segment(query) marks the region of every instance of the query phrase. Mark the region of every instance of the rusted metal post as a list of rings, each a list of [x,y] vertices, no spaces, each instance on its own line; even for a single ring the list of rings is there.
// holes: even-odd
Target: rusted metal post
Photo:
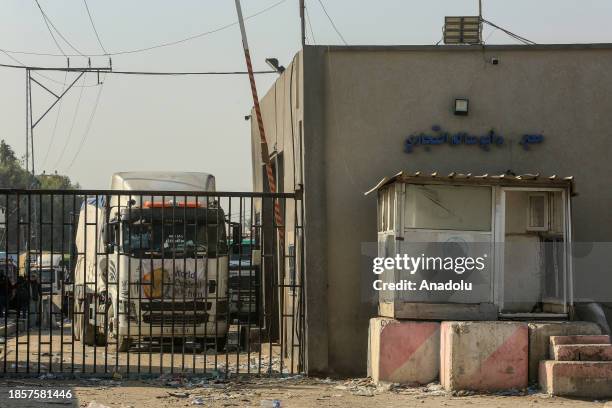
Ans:
[[[251,60],[246,33],[240,2],[240,0],[235,0],[244,51],[254,105],[259,132],[262,160],[265,164],[268,182],[271,193],[276,193],[276,184],[267,142],[265,132],[259,101]],[[274,199],[274,211],[275,221],[279,234],[279,248],[284,249],[284,227],[280,207],[280,203],[278,199]]]

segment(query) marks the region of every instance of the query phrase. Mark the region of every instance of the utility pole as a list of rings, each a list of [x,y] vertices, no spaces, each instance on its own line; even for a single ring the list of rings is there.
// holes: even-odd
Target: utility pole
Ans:
[[[305,26],[305,0],[300,0],[299,3],[300,11],[301,31],[301,41],[302,47],[303,49],[306,43]]]
[[[53,91],[32,76],[32,72],[43,68],[27,68],[26,70],[26,170],[35,176],[34,136],[34,130],[39,123],[53,108],[61,99],[76,83],[86,72],[98,73],[98,84],[100,72],[109,72],[113,70],[109,59],[109,67],[91,67],[90,65],[86,68],[76,68],[56,69],[46,69],[49,70],[55,70],[59,71],[63,70],[67,72],[74,72],[78,74],[74,80],[59,94]],[[34,120],[32,106],[32,85],[33,83],[51,95],[55,99],[48,107],[41,116]]]

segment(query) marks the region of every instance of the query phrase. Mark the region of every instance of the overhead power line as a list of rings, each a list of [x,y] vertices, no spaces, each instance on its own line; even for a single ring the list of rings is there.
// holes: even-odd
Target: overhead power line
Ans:
[[[104,47],[101,40],[98,32],[95,25],[90,11],[87,2],[87,0],[83,0],[91,25],[96,37],[99,44],[101,48],[105,55],[109,54],[108,53]]]
[[[46,22],[48,22],[54,30],[60,37],[72,50],[76,52],[78,56],[85,56],[84,54],[75,47],[72,44],[57,28],[52,21],[44,11],[37,0],[35,0],[36,3]],[[67,56],[64,52],[62,56]]]
[[[336,26],[333,20],[327,11],[322,1],[323,0],[318,0],[318,1],[331,24],[333,28],[340,38],[345,45],[349,45],[345,39]]]
[[[232,27],[238,25],[238,21],[234,21],[234,22],[220,26],[214,29],[186,37],[178,40],[161,43],[154,45],[140,48],[124,50],[99,54],[83,54],[79,52],[78,54],[60,54],[28,51],[0,49],[0,51],[16,54],[43,56],[59,57],[74,56],[97,57],[131,54],[149,51],[156,49],[177,45],[183,43],[222,31]],[[281,0],[259,11],[244,18],[245,21],[258,16],[267,12],[286,2],[288,0]]]
[[[70,163],[66,169],[66,171],[69,171],[75,162],[79,155],[86,141],[97,110],[104,85],[104,81],[100,87],[99,87],[95,102],[87,124],[81,140],[79,144],[78,148]]]
[[[19,69],[28,69],[32,71],[44,71],[67,72],[103,72],[106,74],[128,75],[171,76],[207,75],[247,75],[249,71],[163,71],[118,71],[105,68],[75,68],[53,67],[30,66],[22,65],[0,64],[0,67]],[[261,71],[255,71],[256,74],[278,74],[278,71],[274,70],[265,70]]]
[[[55,138],[58,124],[62,106],[63,99],[60,99],[58,106],[57,113],[54,124],[51,137],[47,148],[45,154],[45,159],[44,157],[42,168],[45,168],[50,152],[54,143]],[[64,79],[62,88],[60,94],[64,92],[68,72],[64,72]]]
[[[53,41],[58,49],[62,54],[63,56],[67,55],[63,49],[60,45],[52,31],[48,21],[45,14],[37,0],[35,0],[36,4],[40,10],[43,21]]]
[[[55,164],[55,169],[57,169],[59,164],[63,158],[72,135],[78,114],[81,101],[83,95],[84,87],[81,88],[78,99],[76,105],[69,132],[66,139],[61,152]],[[84,82],[86,73],[80,81]]]
[[[311,24],[311,20],[308,11],[309,10],[305,7],[304,9],[306,20],[308,24],[310,31],[311,36],[314,44],[316,45],[316,40],[314,32]]]

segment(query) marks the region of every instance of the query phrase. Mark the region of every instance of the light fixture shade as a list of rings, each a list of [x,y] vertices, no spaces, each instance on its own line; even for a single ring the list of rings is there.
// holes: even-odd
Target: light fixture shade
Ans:
[[[456,98],[455,101],[454,111],[455,115],[461,115],[465,116],[468,115],[469,109],[469,100],[466,98]]]

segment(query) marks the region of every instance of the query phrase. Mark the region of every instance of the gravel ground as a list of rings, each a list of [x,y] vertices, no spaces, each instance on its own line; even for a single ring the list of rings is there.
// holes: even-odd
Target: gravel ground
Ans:
[[[230,380],[189,378],[178,375],[170,376],[166,375],[148,380],[107,380],[103,379],[73,380],[50,379],[46,377],[33,379],[3,379],[0,383],[0,407],[30,407],[149,408],[182,406],[227,407],[260,407],[274,400],[280,401],[281,407],[349,407],[353,408],[380,407],[458,407],[462,406],[479,407],[599,407],[612,408],[612,402],[571,399],[547,396],[531,389],[498,394],[484,395],[463,392],[455,394],[445,392],[439,384],[433,383],[425,387],[402,387],[391,385],[376,387],[367,379],[336,380],[308,378],[297,376],[285,378],[234,378]],[[70,390],[73,398],[31,398],[11,399],[17,390]]]

